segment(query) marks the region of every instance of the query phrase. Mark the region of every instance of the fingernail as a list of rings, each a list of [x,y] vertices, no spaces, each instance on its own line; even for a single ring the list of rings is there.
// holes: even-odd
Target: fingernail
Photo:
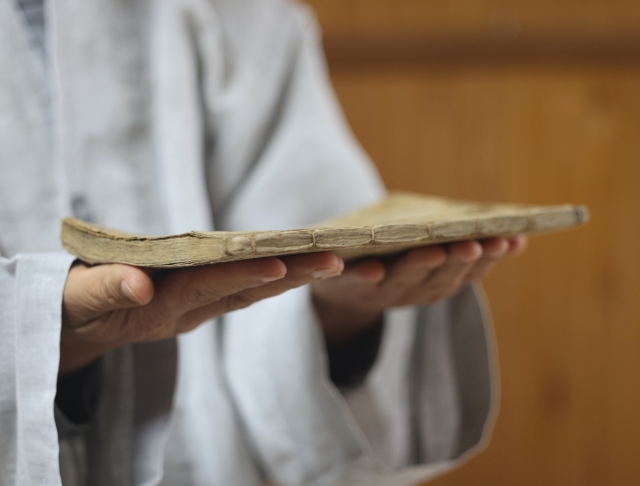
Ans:
[[[267,283],[275,281],[283,278],[285,276],[283,275],[278,275],[274,276],[265,276],[261,277],[261,282],[263,283]]]
[[[311,273],[312,278],[317,279],[324,279],[333,277],[338,275],[342,272],[338,269],[333,268],[335,269],[329,269],[317,270]]]

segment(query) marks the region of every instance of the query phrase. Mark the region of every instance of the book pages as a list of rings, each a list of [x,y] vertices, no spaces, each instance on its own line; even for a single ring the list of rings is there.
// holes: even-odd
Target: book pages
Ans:
[[[585,206],[562,205],[558,206],[538,206],[518,204],[493,204],[454,200],[442,197],[396,192],[377,204],[317,224],[312,227],[292,230],[229,232],[220,231],[208,232],[193,231],[188,233],[166,236],[144,236],[128,234],[71,218],[64,218],[62,225],[61,238],[64,248],[89,264],[120,263],[148,267],[182,267],[253,258],[320,251],[335,251],[346,259],[398,253],[414,247],[462,240],[554,231],[582,224],[588,220],[588,212]]]

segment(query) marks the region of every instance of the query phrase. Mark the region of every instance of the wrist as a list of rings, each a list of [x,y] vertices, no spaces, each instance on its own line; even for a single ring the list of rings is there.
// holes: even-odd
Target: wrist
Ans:
[[[69,328],[63,324],[61,329],[60,340],[60,357],[58,375],[61,377],[79,369],[93,362],[109,351],[119,346],[114,343],[107,343],[86,341],[80,337],[74,328]]]

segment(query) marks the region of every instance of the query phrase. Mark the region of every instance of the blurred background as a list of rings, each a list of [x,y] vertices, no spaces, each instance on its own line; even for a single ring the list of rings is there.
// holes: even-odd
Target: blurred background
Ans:
[[[640,172],[640,1],[630,0],[310,0],[321,22],[332,80],[354,132],[378,166],[389,187],[485,201],[515,201],[540,204],[579,203],[588,204],[593,218],[589,225],[569,232],[533,239],[525,256],[504,263],[484,282],[494,313],[502,379],[501,409],[493,439],[487,450],[453,473],[434,481],[434,485],[640,485]]]

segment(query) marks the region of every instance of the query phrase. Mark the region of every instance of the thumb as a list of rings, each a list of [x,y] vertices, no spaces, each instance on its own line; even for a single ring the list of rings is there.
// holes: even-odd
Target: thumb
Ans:
[[[152,280],[142,269],[122,264],[110,264],[88,267],[83,264],[77,264],[72,267],[68,275],[63,294],[63,325],[70,327],[79,327],[104,314],[111,311],[144,305],[152,300],[154,292],[154,286]]]

